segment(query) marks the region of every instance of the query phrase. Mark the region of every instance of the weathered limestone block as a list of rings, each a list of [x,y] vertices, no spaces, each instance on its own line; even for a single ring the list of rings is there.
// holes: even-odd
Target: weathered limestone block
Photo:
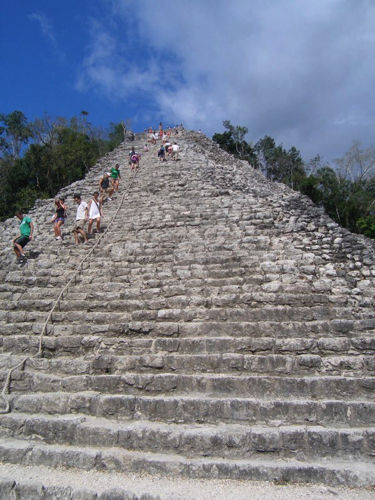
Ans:
[[[173,339],[167,338],[168,339],[158,338],[153,343],[153,348],[152,346],[153,351],[157,352],[160,351],[175,352],[179,351],[181,342],[177,339]]]

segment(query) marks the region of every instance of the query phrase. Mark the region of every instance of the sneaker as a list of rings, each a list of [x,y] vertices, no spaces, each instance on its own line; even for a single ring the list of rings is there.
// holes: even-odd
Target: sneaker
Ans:
[[[59,236],[54,239],[56,240],[61,240],[61,237]]]
[[[112,201],[112,198],[108,198],[108,201]]]

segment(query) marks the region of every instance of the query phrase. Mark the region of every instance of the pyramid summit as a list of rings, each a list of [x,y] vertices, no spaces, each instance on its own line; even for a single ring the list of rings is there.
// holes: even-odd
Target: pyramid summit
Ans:
[[[184,130],[176,138],[180,148],[178,160],[157,161],[158,145],[152,145],[143,153],[146,136],[142,133],[99,160],[85,178],[59,192],[68,202],[68,219],[62,227],[62,241],[56,241],[52,230],[53,200],[40,200],[29,214],[35,226],[35,237],[25,248],[27,261],[19,266],[12,251],[12,240],[17,236],[19,221],[10,219],[1,224],[0,374],[3,390],[0,420],[0,456],[6,468],[17,467],[20,479],[0,474],[0,491],[15,495],[40,490],[42,482],[25,483],[22,471],[34,467],[51,467],[72,472],[143,474],[193,480],[208,479],[310,483],[332,486],[370,486],[375,484],[375,318],[374,305],[375,285],[374,242],[341,228],[306,197],[280,184],[272,184],[246,163],[227,154],[204,135]],[[75,245],[71,231],[75,221],[74,193],[89,201],[102,175],[118,163],[121,169],[120,189],[103,207],[102,231],[91,235],[87,244]],[[70,488],[70,498],[103,498],[83,484]],[[139,169],[132,171],[127,164],[131,147],[143,152]],[[43,498],[52,498],[54,486],[45,479]],[[156,499],[158,494],[150,488],[147,499]],[[142,498],[137,490],[131,498]]]

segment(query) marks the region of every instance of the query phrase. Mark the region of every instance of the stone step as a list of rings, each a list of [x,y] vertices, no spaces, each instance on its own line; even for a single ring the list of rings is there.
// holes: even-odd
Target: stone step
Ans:
[[[129,250],[123,246],[115,248],[112,242],[111,251],[104,249],[95,249],[93,257],[90,261],[83,264],[82,271],[77,277],[77,282],[87,283],[96,275],[102,279],[103,272],[117,275],[122,278],[141,279],[145,282],[162,274],[163,278],[169,280],[178,277],[184,272],[184,288],[190,288],[194,279],[200,279],[202,284],[214,286],[216,280],[228,280],[241,279],[239,283],[247,286],[257,284],[263,287],[255,291],[276,293],[284,292],[289,294],[310,293],[316,294],[321,291],[330,293],[334,283],[332,280],[317,280],[311,275],[316,271],[308,266],[303,266],[292,276],[289,271],[282,274],[260,269],[260,262],[247,263],[234,261],[233,263],[219,264],[199,262],[190,257],[189,262],[181,263],[177,252],[159,256],[154,251],[154,255],[130,255],[126,258],[122,255]],[[44,269],[32,268],[30,260],[28,266],[21,269],[15,264],[15,270],[8,272],[4,279],[7,292],[11,286],[24,286],[31,282],[36,287],[52,286],[62,274],[62,268],[47,261]],[[65,274],[65,279],[76,268],[80,260],[80,255],[76,255],[76,262],[70,257],[72,270]],[[341,289],[341,294],[338,289],[335,295],[341,295],[341,299],[347,298],[348,288]],[[105,256],[101,266],[98,262],[100,251]],[[242,291],[254,291],[252,287]],[[331,301],[335,297],[330,294]],[[51,282],[46,278],[51,277]],[[164,282],[161,286],[167,286]]]
[[[264,276],[256,274],[250,275],[242,274],[235,275],[217,270],[211,272],[211,277],[205,277],[199,268],[159,270],[157,274],[153,271],[149,273],[144,272],[139,276],[136,269],[129,269],[124,273],[121,269],[118,273],[113,267],[104,272],[109,283],[103,283],[103,271],[88,272],[84,270],[75,275],[70,287],[64,295],[64,301],[88,296],[94,300],[105,300],[106,293],[110,292],[109,299],[115,298],[112,294],[117,294],[118,299],[143,300],[158,289],[158,295],[165,298],[178,297],[204,297],[218,304],[228,304],[232,306],[245,305],[251,308],[255,306],[282,305],[292,307],[313,306],[344,307],[348,309],[347,317],[350,313],[351,308],[348,304],[348,295],[330,295],[323,293],[314,293],[312,286],[307,284],[287,285],[279,281],[271,282],[265,281]],[[22,283],[7,283],[1,293],[2,302],[22,300],[36,301],[57,298],[62,288],[73,277],[73,273],[55,278],[50,276],[22,276]],[[31,288],[35,288],[35,295],[31,295]]]
[[[361,340],[356,338],[365,335],[373,336],[373,320],[334,320],[330,321],[322,320],[303,322],[287,322],[281,323],[274,321],[221,322],[213,321],[194,321],[183,323],[173,321],[151,322],[146,319],[115,323],[91,323],[87,322],[65,323],[54,323],[54,313],[52,317],[53,323],[49,322],[46,332],[51,337],[70,337],[78,335],[109,337],[154,337],[162,336],[183,338],[188,337],[229,337],[248,337],[250,341],[258,342],[258,337],[264,337],[272,339],[298,338],[302,337],[309,341],[307,346],[301,348],[301,352],[309,352],[311,339],[320,339],[323,334],[331,346],[329,350],[339,352],[351,348],[343,339],[352,339],[355,349],[372,350],[372,341],[366,339],[360,348]],[[28,322],[27,313],[20,313],[21,318],[25,321],[16,323],[0,321],[0,338],[15,335],[41,334],[48,314],[42,316],[42,321]],[[273,349],[273,344],[267,344],[266,350]],[[337,336],[336,340],[330,337]]]
[[[5,281],[10,284],[21,284],[23,289],[34,287],[55,287],[60,288],[64,286],[70,278],[71,274],[67,276],[55,270],[50,271],[47,269],[43,275],[35,275],[35,273],[26,269],[21,273],[18,271],[10,272],[7,277]],[[16,263],[15,266],[19,266]],[[72,269],[72,273],[74,272]]]
[[[60,357],[47,359],[31,358],[25,363],[25,368],[30,371],[38,371],[45,373],[67,375],[90,374],[121,374],[130,372],[145,373],[173,373],[180,374],[207,373],[267,375],[278,375],[313,376],[323,375],[365,376],[375,376],[375,362],[373,354],[369,356],[358,355],[354,356],[343,355],[337,356],[272,354],[262,355],[251,354],[247,355],[234,353],[212,354],[153,353],[146,349],[146,353],[139,355],[100,354],[93,352],[82,358]],[[3,370],[11,368],[21,362],[23,356],[5,355],[0,354],[0,364]]]
[[[233,337],[245,336],[252,337],[267,337],[279,339],[298,337],[311,338],[315,338],[321,334],[325,334],[328,338],[330,333],[337,337],[337,343],[341,341],[340,337],[345,337],[354,338],[360,335],[372,335],[375,331],[373,318],[347,320],[343,319],[303,321],[306,319],[301,317],[299,321],[279,322],[270,319],[262,321],[235,322],[231,321],[227,322],[201,322],[197,321],[179,324],[178,332],[180,337],[187,337],[194,336],[201,337],[212,336],[213,331],[215,336],[228,336],[228,332]],[[144,322],[142,322],[143,328],[151,328]],[[138,323],[131,323],[134,328]]]
[[[170,264],[164,267],[160,267],[155,264],[144,266],[140,263],[136,263],[134,266],[124,267],[117,269],[113,266],[108,271],[111,282],[122,282],[126,281],[143,283],[146,288],[151,280],[157,280],[161,286],[173,286],[180,285],[182,280],[184,280],[184,285],[188,288],[216,282],[211,280],[224,280],[224,285],[230,284],[235,280],[243,279],[240,282],[246,285],[256,285],[263,282],[264,278],[260,279],[260,275],[247,274],[243,267],[229,268],[220,267],[208,269],[206,273],[199,270],[190,269],[188,266],[172,267]],[[85,268],[76,281],[83,285],[94,283],[103,282],[103,274],[105,271],[94,268]],[[35,278],[36,285],[47,283],[53,284],[54,280],[43,282],[42,277]]]
[[[180,231],[185,228],[199,236],[204,231],[209,231],[207,235],[214,235],[216,227],[220,226],[220,235],[232,233],[234,237],[242,237],[253,238],[252,243],[259,249],[271,249],[269,238],[272,232],[277,231],[273,218],[266,213],[259,212],[255,213],[247,212],[242,214],[234,210],[226,214],[215,204],[211,201],[206,204],[202,212],[202,206],[201,199],[196,197],[187,202],[185,198],[186,192],[179,207],[174,202],[167,210],[160,199],[154,199],[153,202],[139,200],[135,191],[132,198],[128,198],[126,205],[119,206],[124,192],[118,196],[114,196],[112,202],[105,203],[103,207],[103,226],[112,222],[114,230],[126,228],[140,232],[164,229],[169,227],[173,227]],[[33,248],[42,249],[41,238],[53,238],[53,228],[49,218],[53,215],[53,210],[49,210],[48,216],[40,217],[36,221],[36,232],[39,238],[33,244]],[[68,210],[68,217],[66,222],[62,227],[62,233],[71,239],[70,229],[74,223],[75,207],[71,206]],[[253,236],[256,230],[260,236],[264,236],[264,229],[268,229],[268,235],[261,241]],[[143,216],[138,212],[141,206]],[[113,219],[118,209],[117,218]],[[190,194],[194,193],[193,189]]]
[[[42,441],[48,444],[63,444],[67,445],[115,447],[129,451],[139,451],[168,454],[177,452],[189,458],[212,457],[235,459],[259,458],[266,456],[286,459],[300,457],[304,460],[311,459],[334,458],[374,461],[375,447],[375,428],[368,427],[363,429],[357,428],[337,429],[318,426],[280,426],[276,428],[263,427],[259,425],[250,427],[238,424],[196,425],[153,422],[142,420],[136,422],[118,421],[84,415],[48,415],[40,414],[34,416],[19,414],[0,416],[0,437]]]
[[[291,275],[298,276],[302,279],[317,280],[314,275],[317,271],[317,266],[307,265],[302,261],[299,265],[295,263],[263,262],[262,256],[252,257],[251,259],[238,255],[238,251],[234,252],[228,252],[228,256],[218,253],[218,257],[213,256],[211,260],[204,254],[213,253],[213,249],[205,242],[197,241],[191,238],[193,247],[205,245],[204,251],[200,254],[195,254],[189,250],[183,253],[174,245],[169,242],[164,250],[160,250],[161,245],[158,241],[153,242],[153,249],[146,250],[140,247],[136,253],[131,245],[117,244],[110,240],[107,247],[103,237],[95,248],[93,258],[83,266],[86,274],[92,274],[98,270],[115,268],[118,273],[127,274],[132,266],[138,265],[137,271],[141,274],[155,272],[155,263],[166,268],[172,267],[176,270],[189,268],[198,269],[202,277],[215,277],[220,270],[223,276],[238,276],[259,274],[266,278],[278,278],[279,282],[283,281],[287,284],[287,278]],[[75,248],[72,241],[61,244],[62,249],[67,246],[74,249],[74,255],[58,256],[53,260],[47,253],[44,257],[41,253],[37,259],[29,257],[28,265],[23,267],[21,272],[15,264],[5,277],[4,282],[11,284],[23,283],[27,278],[48,276],[48,270],[53,277],[61,275],[62,269],[66,272],[73,270],[84,257],[87,250],[92,248],[96,240],[91,238],[85,251],[84,245]],[[241,246],[240,240],[237,245]]]
[[[337,302],[348,303],[348,297],[345,290],[341,295],[337,294],[333,296],[330,291],[331,282],[302,280],[298,283],[289,283],[278,278],[273,275],[268,277],[257,272],[249,274],[242,267],[238,276],[218,278],[207,277],[206,266],[196,264],[179,269],[191,273],[181,282],[170,284],[172,271],[177,273],[177,268],[169,266],[162,271],[170,274],[156,287],[163,291],[174,290],[190,294],[199,292],[209,294],[215,289],[215,294],[250,294],[262,301],[268,297],[285,295],[288,300],[293,303],[298,301],[298,296],[302,294],[303,298],[333,303]],[[142,279],[142,285],[132,285],[131,288],[137,296],[146,291],[149,279],[144,279],[145,267],[148,266],[150,271],[147,275],[154,271],[155,264],[149,266],[138,263],[128,263],[125,270],[119,265],[107,263],[100,271],[98,278],[108,273],[114,276],[128,277],[133,281]],[[116,285],[109,280],[102,283],[103,288],[99,289],[89,283],[81,284],[83,279],[95,274],[85,267],[89,264],[84,264],[84,268],[76,277],[69,292],[76,293],[90,293],[101,298],[105,292],[121,292]],[[12,283],[4,283],[0,290],[0,294],[21,293],[27,298],[30,291],[24,285],[16,281]],[[34,286],[36,296],[30,298],[39,299],[49,298],[48,293],[56,291],[47,286]],[[17,279],[22,280],[25,276],[17,271]],[[211,266],[215,272],[220,271],[221,266]],[[193,286],[195,280],[199,280],[197,286]],[[220,291],[216,290],[217,287],[223,287]],[[141,274],[136,275],[141,268]],[[66,276],[72,276],[69,272]],[[132,290],[126,290],[128,294]]]
[[[61,392],[31,394],[11,396],[11,409],[16,412],[35,414],[41,413],[53,415],[72,414],[80,413],[94,417],[119,418],[130,421],[147,420],[153,421],[195,424],[203,424],[236,423],[250,425],[266,425],[273,428],[281,425],[322,426],[339,428],[346,427],[359,427],[375,424],[375,403],[371,401],[337,401],[330,399],[320,401],[302,400],[294,400],[292,395],[285,400],[259,398],[213,397],[201,395],[173,395],[139,396],[116,394],[105,394],[92,391],[88,392],[69,393]]]
[[[4,438],[0,440],[0,450],[3,463],[18,463],[22,465],[76,468],[86,470],[151,473],[174,477],[206,478],[269,481],[316,483],[323,483],[334,486],[340,485],[367,486],[374,484],[375,478],[374,467],[366,463],[357,463],[350,460],[331,461],[317,460],[306,463],[293,459],[287,461],[283,460],[270,460],[266,458],[233,460],[229,459],[189,458],[173,453],[166,456],[161,454],[122,450],[105,447],[89,447],[50,445],[38,442],[29,443],[28,441]]]
[[[148,286],[146,281],[142,287],[135,285],[136,277],[131,277],[127,286],[119,287],[118,283],[102,283],[99,290],[97,284],[88,283],[80,284],[81,279],[79,275],[63,296],[63,300],[83,300],[88,299],[96,301],[123,300],[146,300],[157,297],[169,298],[174,297],[203,297],[219,299],[236,300],[250,301],[254,304],[275,303],[275,301],[286,305],[299,305],[303,303],[320,304],[330,304],[338,306],[346,305],[348,301],[347,296],[331,296],[324,294],[313,293],[312,287],[306,284],[297,286],[284,285],[280,282],[262,284],[264,278],[253,276],[253,285],[241,278],[232,278],[228,280],[220,279],[200,279],[200,286],[188,286],[190,281],[198,279],[199,269],[191,269],[192,280],[187,280],[182,284],[173,284],[159,283],[159,286]],[[61,290],[45,287],[34,287],[29,290],[23,286],[11,285],[3,285],[3,289],[0,293],[0,297],[4,302],[5,308],[11,308],[4,301],[12,303],[20,300],[33,301],[37,302],[47,300],[57,299]],[[254,291],[255,283],[258,287],[258,291]],[[372,323],[375,325],[375,318]]]
[[[366,401],[372,401],[374,395],[375,383],[375,377],[335,376],[306,376],[302,377],[292,376],[263,376],[222,374],[176,374],[162,373],[148,374],[130,373],[119,375],[93,375],[85,374],[73,376],[61,376],[27,371],[15,370],[12,374],[10,388],[12,394],[36,392],[55,392],[59,391],[68,392],[95,391],[130,395],[149,394],[203,394],[207,396],[221,396],[259,398],[290,398],[292,394],[294,399],[304,399],[309,398],[313,400],[334,399],[341,399],[344,392],[346,401],[362,399]],[[0,369],[0,380],[4,383],[8,372]]]
[[[285,260],[282,255],[254,249],[249,250],[248,243],[241,238],[236,239],[231,231],[233,249],[226,243],[216,243],[216,238],[211,242],[205,235],[203,239],[192,234],[186,235],[186,228],[179,235],[175,235],[173,239],[168,241],[159,240],[157,235],[152,236],[152,240],[141,241],[137,235],[137,243],[130,240],[126,243],[120,240],[106,236],[99,238],[100,234],[89,235],[90,243],[98,243],[95,252],[95,261],[91,261],[91,265],[101,268],[111,266],[107,254],[113,254],[120,249],[126,250],[122,256],[122,264],[138,261],[143,264],[158,262],[168,263],[172,261],[176,264],[183,266],[189,265],[201,266],[208,270],[222,264],[230,268],[240,268],[248,270],[254,270],[258,269],[263,273],[283,275],[292,274],[313,275],[316,268],[316,259],[307,259],[302,256],[293,260]],[[29,264],[35,264],[38,272],[43,273],[46,269],[55,270],[55,267],[71,269],[79,262],[74,262],[74,256],[79,256],[85,252],[84,246],[75,246],[71,240],[57,243],[59,252],[55,254],[40,251],[36,259],[30,258]],[[19,271],[13,271],[8,280],[13,276],[21,275]],[[89,245],[86,250],[93,247]],[[61,262],[65,266],[59,266]],[[26,272],[28,268],[22,268]]]
[[[262,498],[262,500],[273,500],[277,498],[286,498],[285,492],[289,499],[308,500],[328,497],[333,494],[342,500],[372,500],[373,495],[369,488],[351,489],[338,486],[324,486],[317,484],[288,485],[287,489],[281,479],[273,482],[221,480],[209,479],[201,480],[178,477],[178,479],[159,475],[132,473],[117,473],[113,471],[109,474],[104,471],[87,471],[74,469],[52,468],[40,466],[26,466],[3,463],[0,472],[0,498],[7,500],[21,499],[34,500],[54,500],[58,499],[83,500],[194,500],[202,499],[211,500],[249,500],[249,498]]]
[[[129,477],[123,479],[122,485],[118,480],[116,488],[110,484],[111,480],[101,481],[105,485],[101,487],[98,483],[97,472],[95,475],[95,480],[87,481],[87,479],[82,477],[82,471],[76,472],[58,470],[58,480],[56,478],[56,472],[46,468],[47,472],[42,473],[43,467],[33,468],[38,470],[33,479],[30,479],[30,471],[32,467],[23,467],[18,465],[16,470],[13,470],[9,476],[0,471],[0,498],[10,500],[16,499],[39,500],[54,500],[58,499],[81,500],[106,500],[110,499],[125,500],[161,500],[160,495],[155,495],[145,492],[145,487],[149,487],[151,492],[156,490],[148,483],[144,484],[141,477],[137,478],[139,483],[132,489],[123,487],[124,483],[129,485]],[[74,487],[69,481],[73,480],[75,484]],[[9,463],[6,468],[9,469]],[[135,490],[140,493],[134,493]],[[52,475],[55,477],[51,480]]]
[[[60,312],[57,308],[53,314],[53,323],[64,323],[71,324],[84,323],[104,324],[113,323],[117,324],[132,321],[190,322],[194,321],[253,322],[266,321],[282,323],[302,320],[307,323],[311,321],[350,320],[352,312],[346,308],[317,306],[307,307],[286,307],[282,306],[256,307],[227,307],[229,305],[208,307],[197,306],[193,304],[188,307],[181,303],[179,308],[164,308],[157,299],[154,304],[150,301],[142,303],[135,301],[131,304],[127,300],[123,303],[132,306],[122,311],[119,305],[118,311],[112,311],[105,307],[103,313],[91,309],[90,301],[82,301],[81,306],[74,310],[62,311],[63,301],[60,305]],[[35,310],[9,311],[0,311],[0,319],[1,323],[43,322],[46,318],[46,314]]]
[[[296,295],[286,294],[252,293],[225,293],[210,295],[210,289],[198,295],[182,295],[165,297],[159,288],[157,293],[153,288],[151,293],[146,292],[144,297],[141,290],[137,296],[132,289],[129,294],[125,292],[119,292],[120,298],[108,296],[104,293],[92,295],[86,292],[87,297],[77,298],[72,298],[70,293],[62,300],[58,304],[60,311],[67,311],[84,310],[88,308],[92,311],[108,310],[113,311],[130,311],[140,309],[174,309],[178,307],[188,308],[194,306],[202,306],[208,308],[241,308],[246,305],[252,311],[262,304],[269,307],[274,306],[278,307],[283,306],[303,307],[308,306],[313,307],[332,303],[328,296],[300,294]],[[1,304],[0,312],[20,310],[35,311],[50,311],[54,304],[54,299],[40,299],[36,298],[30,299],[23,297],[16,300],[9,300]],[[334,306],[345,305],[347,301],[343,299],[340,305],[335,299]]]
[[[245,229],[239,228],[237,221],[232,221],[226,217],[212,218],[212,221],[207,220],[199,216],[187,219],[173,216],[162,217],[159,212],[155,211],[155,218],[144,221],[134,220],[134,215],[126,211],[125,225],[131,223],[132,229],[140,233],[144,231],[168,229],[181,228],[185,227],[191,230],[198,232],[198,230],[209,230],[212,226],[213,221],[218,226],[223,226],[222,234],[229,234],[235,230],[235,235],[241,235],[245,236],[250,235],[256,231],[260,233],[267,230],[267,235],[271,236],[282,235],[282,231],[276,226],[273,218],[265,217],[258,219],[255,218],[248,221]],[[117,222],[113,226],[115,230],[124,229],[123,225]],[[145,205],[141,204],[138,209],[142,208],[145,209]],[[190,209],[191,205],[185,205],[186,209]],[[199,203],[200,199],[194,198]],[[150,206],[150,215],[152,209]]]
[[[98,355],[128,355],[157,354],[167,355],[172,352],[181,355],[231,354],[244,355],[298,355],[300,364],[307,369],[314,366],[318,368],[325,358],[338,356],[343,357],[364,355],[371,356],[375,353],[375,340],[373,336],[357,335],[349,338],[316,334],[314,339],[306,336],[290,338],[223,336],[217,336],[214,328],[209,337],[184,337],[174,338],[158,337],[158,333],[150,334],[145,338],[138,338],[130,335],[123,338],[98,335],[87,336],[78,333],[68,336],[43,336],[43,357],[49,358],[55,355],[68,355],[74,358],[78,356],[93,354]],[[35,354],[39,349],[40,338],[35,335],[30,336],[22,335],[11,335],[0,339],[0,352],[8,354]],[[321,362],[315,357],[322,357]],[[369,363],[369,370],[373,363]]]
[[[256,198],[252,198],[253,205],[246,204],[246,200],[241,199],[241,205],[230,207],[228,208],[221,205],[218,201],[213,199],[207,200],[203,200],[203,204],[207,205],[207,210],[203,212],[199,206],[197,206],[196,200],[202,201],[200,193],[196,194],[194,188],[183,190],[189,193],[189,196],[185,196],[177,202],[176,199],[170,199],[167,203],[162,198],[152,199],[147,198],[138,200],[131,199],[126,207],[122,207],[123,220],[131,219],[134,223],[134,211],[137,215],[136,222],[141,224],[147,222],[152,222],[156,219],[165,217],[167,222],[172,219],[185,220],[195,220],[204,221],[208,220],[221,221],[241,225],[245,228],[251,225],[252,221],[270,221],[274,219],[272,213],[266,210],[262,206],[258,205]],[[173,178],[168,180],[168,186],[172,192],[174,187],[178,186],[180,181],[174,182]],[[144,209],[141,213],[137,212],[137,208],[136,201],[140,201]],[[113,204],[107,202],[107,206],[111,207]]]
[[[206,239],[202,240],[196,238],[192,235],[187,235],[185,230],[184,235],[171,241],[165,242],[153,238],[151,244],[137,240],[139,243],[127,243],[101,239],[99,245],[95,250],[95,260],[89,263],[94,267],[101,268],[110,267],[108,261],[107,254],[116,254],[119,250],[123,250],[122,261],[122,267],[133,262],[139,262],[142,266],[151,268],[155,262],[168,264],[173,261],[174,266],[189,266],[200,267],[204,270],[217,269],[224,266],[229,269],[252,271],[282,276],[291,275],[312,276],[317,268],[313,262],[302,260],[284,260],[263,251],[251,250],[251,256],[247,255],[249,249],[240,250],[241,240],[237,241],[237,247],[232,250],[225,250],[222,245],[210,244]],[[45,260],[41,260],[45,267],[52,266],[47,254]],[[120,262],[112,264],[121,268]],[[188,238],[189,246],[184,241]],[[178,241],[183,242],[183,249]],[[197,252],[197,248],[201,248],[201,252]]]

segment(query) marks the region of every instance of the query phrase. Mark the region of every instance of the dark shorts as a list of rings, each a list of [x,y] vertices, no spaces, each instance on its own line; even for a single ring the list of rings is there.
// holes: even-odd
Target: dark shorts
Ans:
[[[22,236],[16,240],[16,243],[22,247],[23,248],[29,243],[30,239],[30,238],[26,236]]]
[[[54,224],[56,224],[61,221],[62,221],[63,224],[65,222],[65,218],[56,218],[54,222],[56,223]]]

